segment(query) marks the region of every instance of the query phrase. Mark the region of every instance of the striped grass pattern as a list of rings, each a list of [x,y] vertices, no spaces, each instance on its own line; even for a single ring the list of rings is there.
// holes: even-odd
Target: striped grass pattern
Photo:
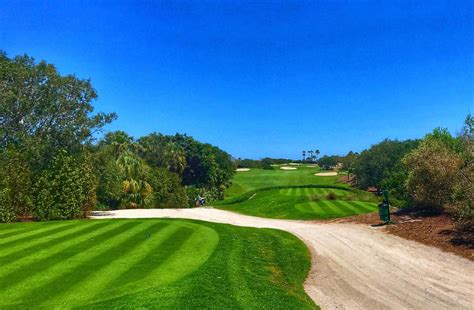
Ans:
[[[220,208],[249,215],[272,218],[310,220],[339,218],[359,214],[368,213],[377,210],[376,203],[367,201],[361,201],[357,199],[365,198],[365,192],[362,196],[356,191],[335,188],[299,187],[283,188],[258,191],[251,198],[238,203],[217,206]],[[329,199],[329,193],[333,193],[336,199]]]
[[[302,286],[310,265],[309,255],[305,246],[294,236],[281,231],[249,228],[187,220],[145,219],[141,220],[102,220],[0,224],[0,309],[16,308],[20,309],[33,308],[53,309],[58,308],[211,308],[261,308],[265,306],[311,309],[316,307],[305,293]]]

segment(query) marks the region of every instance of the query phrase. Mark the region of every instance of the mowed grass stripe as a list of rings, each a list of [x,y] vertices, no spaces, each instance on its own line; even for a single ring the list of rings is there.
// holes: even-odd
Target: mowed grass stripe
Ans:
[[[19,236],[24,233],[32,231],[34,229],[31,227],[21,227],[13,226],[6,224],[2,224],[4,225],[8,227],[9,228],[5,228],[0,231],[0,240],[8,240],[9,237],[14,236]]]
[[[2,238],[0,244],[3,249],[7,248],[11,246],[15,247],[17,244],[26,242],[47,236],[52,235],[50,234],[60,233],[66,229],[70,228],[75,225],[71,223],[62,223],[57,226],[47,226],[43,228],[36,230],[24,232],[24,233],[7,238]]]
[[[53,234],[51,238],[41,238],[36,240],[36,242],[26,243],[15,248],[11,248],[10,251],[2,251],[0,255],[0,265],[4,266],[12,262],[16,263],[32,254],[37,254],[50,248],[59,246],[65,242],[69,242],[76,237],[83,236],[95,231],[98,228],[106,226],[106,223],[91,222],[84,225],[73,226],[72,230],[62,231],[69,233],[59,234]]]
[[[109,275],[114,274],[119,275],[124,272],[126,272],[137,258],[136,257],[141,255],[145,244],[153,242],[151,238],[152,233],[166,239],[168,236],[172,235],[176,228],[165,222],[149,222],[146,227],[141,226],[140,232],[133,234],[124,243],[118,243],[99,255],[84,261],[82,265],[78,265],[70,273],[80,280],[73,280],[62,283],[53,298],[49,299],[46,303],[59,303],[69,291],[73,291],[77,287],[83,287],[81,294],[77,294],[73,296],[68,296],[67,300],[72,304],[85,302],[97,293],[102,291],[113,278]],[[53,283],[54,286],[60,283]]]
[[[377,208],[375,204],[367,203],[368,202],[354,201],[349,201],[350,204],[361,210],[365,212],[372,212],[376,210]]]
[[[173,225],[171,230],[162,236],[161,240],[154,246],[145,251],[136,260],[132,262],[115,277],[111,279],[103,290],[96,290],[96,293],[92,300],[97,299],[105,300],[110,299],[114,299],[123,295],[124,291],[128,293],[134,293],[143,289],[143,286],[163,286],[170,282],[164,280],[162,275],[168,271],[162,270],[158,276],[156,271],[166,264],[175,253],[179,253],[181,249],[185,246],[185,242],[190,239],[195,231],[190,228],[177,225]],[[149,267],[152,263],[152,268]],[[182,273],[183,276],[187,273]]]
[[[361,213],[361,210],[349,204],[348,201],[339,200],[336,200],[332,201],[335,206],[343,212],[340,212],[344,215],[356,214]]]
[[[54,252],[37,255],[31,255],[31,257],[14,266],[16,269],[0,269],[0,287],[3,287],[0,291],[0,300],[3,300],[2,296],[9,296],[10,298],[15,295],[13,292],[25,291],[36,286],[42,287],[44,283],[53,279],[57,273],[53,270],[61,269],[62,266],[69,264],[71,260],[87,251],[102,247],[105,241],[118,235],[122,232],[134,227],[140,222],[127,222],[123,223],[117,222],[103,227],[107,229],[104,233],[101,229],[99,229],[86,235],[81,236],[72,243],[63,244],[62,247],[57,247]],[[17,286],[22,286],[22,290],[17,290]]]
[[[87,233],[79,234],[72,238],[66,242],[57,244],[52,248],[48,249],[48,251],[39,251],[26,256],[11,257],[11,261],[7,264],[4,265],[0,272],[0,286],[2,285],[2,281],[6,281],[10,277],[14,278],[14,280],[9,282],[14,285],[17,281],[24,280],[33,275],[34,274],[27,271],[31,268],[33,269],[40,268],[47,268],[56,262],[70,257],[67,254],[69,250],[74,250],[74,245],[73,241],[85,243],[89,243],[92,238],[102,233],[102,230],[114,228],[109,225],[100,225],[102,226]]]
[[[62,262],[56,265],[50,270],[50,274],[55,274],[47,282],[26,291],[22,298],[26,297],[33,298],[44,295],[42,291],[44,285],[46,285],[55,293],[42,301],[42,305],[62,294],[82,282],[86,281],[87,277],[103,268],[112,260],[116,257],[128,252],[134,249],[137,242],[138,237],[142,236],[141,240],[145,240],[145,234],[146,230],[157,223],[149,222],[140,222],[128,222],[135,225],[129,225],[128,230],[124,230],[114,236],[101,241],[102,243],[100,247],[92,246],[77,254],[74,259],[67,262]]]
[[[82,231],[86,236],[72,237],[70,242],[61,242],[37,253],[30,252],[17,267],[22,266],[15,272],[7,272],[0,267],[0,309],[33,309],[39,308],[56,309],[72,308],[123,309],[176,309],[198,309],[270,308],[293,309],[314,308],[315,306],[305,293],[302,286],[310,265],[310,259],[304,244],[294,236],[277,230],[265,230],[189,220],[157,219],[138,219],[134,220],[103,220],[106,226],[97,228],[94,232],[86,233],[86,227],[90,227],[90,221],[70,221],[79,228],[63,234]],[[242,299],[237,302],[231,289],[231,283],[246,283],[252,296],[240,295]],[[58,226],[59,222],[31,223],[39,228]],[[230,265],[235,267],[235,278],[231,279],[227,269]],[[236,239],[240,248],[237,255],[230,255],[236,244]],[[276,277],[271,276],[272,269],[276,271]],[[16,254],[25,253],[21,249]]]
[[[337,209],[331,201],[326,200],[322,200],[317,202],[320,209],[320,214],[327,216],[325,217],[330,217],[337,216],[341,214],[340,210]]]

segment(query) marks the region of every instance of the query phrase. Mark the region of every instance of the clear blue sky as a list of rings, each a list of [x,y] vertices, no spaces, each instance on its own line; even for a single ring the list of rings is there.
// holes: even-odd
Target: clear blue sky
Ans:
[[[454,133],[458,130],[469,110],[474,111],[474,1],[248,1],[34,1],[0,0],[0,47],[11,56],[25,53],[55,64],[62,73],[73,73],[82,78],[90,78],[99,95],[97,110],[118,112],[119,118],[107,130],[123,129],[136,137],[155,131],[170,134],[180,132],[219,146],[235,156],[257,158],[266,156],[299,158],[302,149],[320,149],[324,154],[345,153],[350,150],[359,151],[385,138],[419,138],[437,126],[446,127]]]

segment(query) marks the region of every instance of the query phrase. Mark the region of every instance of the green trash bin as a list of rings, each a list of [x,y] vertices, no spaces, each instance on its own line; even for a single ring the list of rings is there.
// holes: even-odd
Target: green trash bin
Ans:
[[[389,205],[385,202],[378,205],[379,210],[379,214],[380,220],[387,223],[390,222],[390,214]]]

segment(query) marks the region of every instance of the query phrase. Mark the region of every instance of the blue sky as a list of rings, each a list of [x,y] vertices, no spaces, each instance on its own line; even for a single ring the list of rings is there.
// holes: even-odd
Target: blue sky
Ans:
[[[119,118],[107,130],[123,129],[136,137],[155,131],[170,134],[177,132],[186,133],[202,141],[217,145],[237,157],[259,158],[266,156],[299,158],[302,149],[320,149],[323,154],[345,153],[351,150],[359,151],[385,138],[407,139],[421,137],[435,127],[442,126],[456,133],[469,110],[474,111],[474,1],[464,1],[163,1],[0,1],[0,47],[11,56],[25,53],[56,65],[62,73],[74,73],[81,78],[90,78],[100,97],[95,104],[97,110],[118,112]]]

